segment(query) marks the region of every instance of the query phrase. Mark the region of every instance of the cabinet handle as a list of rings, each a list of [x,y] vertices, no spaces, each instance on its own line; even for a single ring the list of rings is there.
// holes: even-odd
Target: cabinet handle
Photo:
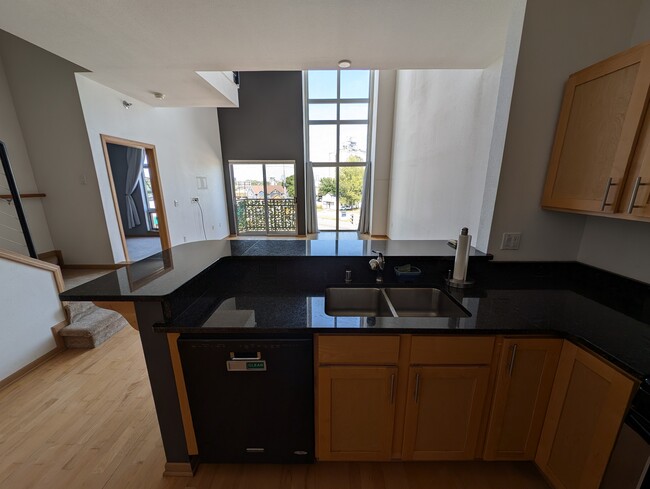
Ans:
[[[512,348],[511,358],[510,361],[508,369],[508,376],[511,378],[514,367],[517,350],[517,344],[514,344]]]
[[[417,403],[419,399],[419,395],[420,379],[420,373],[417,373],[416,376],[416,381],[414,395],[414,401]]]
[[[613,204],[609,204],[608,205],[607,200],[611,186],[616,186],[617,184],[618,183],[613,183],[613,179],[610,177],[607,182],[604,196],[602,202],[600,211],[604,211],[606,206],[610,206]]]
[[[631,198],[628,208],[628,214],[632,214],[634,209],[636,208],[645,207],[643,206],[637,206],[635,205],[638,193],[639,187],[641,186],[650,185],[647,183],[641,183],[642,177],[640,176],[636,178]]]
[[[390,404],[392,404],[394,403],[395,391],[394,393],[395,379],[395,374],[392,374],[391,376],[390,389]]]

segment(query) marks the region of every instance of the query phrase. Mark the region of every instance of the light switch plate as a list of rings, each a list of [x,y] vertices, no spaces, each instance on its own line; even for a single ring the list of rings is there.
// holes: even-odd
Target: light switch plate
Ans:
[[[501,250],[517,250],[520,248],[521,236],[521,232],[510,232],[508,233],[503,233],[503,236],[501,246]]]

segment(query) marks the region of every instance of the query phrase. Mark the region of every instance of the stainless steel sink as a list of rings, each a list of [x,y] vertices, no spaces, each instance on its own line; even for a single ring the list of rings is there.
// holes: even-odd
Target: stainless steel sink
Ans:
[[[398,316],[403,317],[469,317],[468,313],[444,292],[436,288],[386,288],[385,291]]]
[[[328,288],[325,292],[325,313],[331,316],[354,316],[377,317],[394,317],[386,297],[379,288],[345,288]]]
[[[367,288],[333,287],[325,290],[325,313],[331,316],[399,317],[469,317],[468,313],[444,292],[436,288]]]

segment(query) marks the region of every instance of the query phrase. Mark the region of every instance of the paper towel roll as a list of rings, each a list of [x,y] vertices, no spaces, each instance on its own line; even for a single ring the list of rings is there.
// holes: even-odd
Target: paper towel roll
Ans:
[[[468,234],[468,228],[463,228],[458,238],[454,266],[453,279],[457,281],[465,281],[466,279],[471,239],[471,235]]]

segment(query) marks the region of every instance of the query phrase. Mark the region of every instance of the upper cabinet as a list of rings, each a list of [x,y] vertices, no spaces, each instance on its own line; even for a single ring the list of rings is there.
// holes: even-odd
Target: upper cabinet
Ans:
[[[650,86],[650,43],[646,43],[607,59],[572,75],[567,82],[541,205],[546,208],[599,214],[647,221],[650,215],[650,123],[645,116]]]

